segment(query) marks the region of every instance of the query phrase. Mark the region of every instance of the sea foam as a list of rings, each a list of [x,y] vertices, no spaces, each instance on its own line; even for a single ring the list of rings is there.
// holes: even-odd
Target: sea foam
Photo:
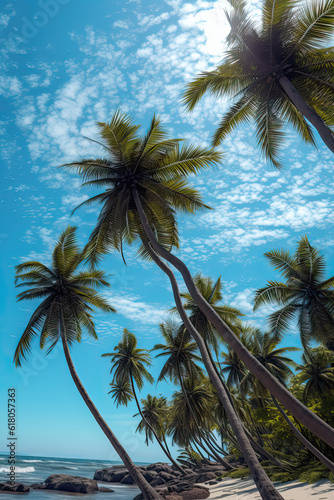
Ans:
[[[18,473],[26,473],[35,472],[35,468],[33,467],[16,467],[15,465],[15,472]],[[8,467],[0,467],[0,472],[4,472],[7,473],[11,472],[11,469]]]

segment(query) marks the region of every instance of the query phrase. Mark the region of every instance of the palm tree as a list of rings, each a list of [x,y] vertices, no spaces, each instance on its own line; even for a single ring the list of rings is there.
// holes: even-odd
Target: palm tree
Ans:
[[[225,96],[236,100],[223,117],[213,137],[213,142],[216,146],[240,123],[254,120],[258,142],[265,156],[276,166],[280,167],[279,147],[282,143],[284,123],[291,125],[305,142],[314,144],[314,137],[308,121],[314,126],[329,149],[334,153],[334,135],[331,127],[334,123],[332,110],[334,103],[334,47],[323,47],[326,42],[331,41],[334,24],[334,0],[309,0],[300,2],[295,0],[264,0],[262,10],[262,22],[256,25],[247,12],[245,0],[229,0],[234,9],[230,15],[226,13],[231,29],[228,41],[230,47],[224,60],[215,70],[201,73],[198,78],[188,84],[183,96],[183,102],[191,111],[207,91],[218,97]]]
[[[222,299],[222,289],[223,287],[220,276],[215,283],[210,277],[204,277],[199,273],[194,276],[193,280],[200,293],[216,313],[226,324],[233,331],[238,332],[240,322],[239,318],[244,315],[238,309],[224,304],[225,305],[218,304]],[[185,300],[184,305],[185,310],[189,312],[189,318],[195,328],[202,336],[205,342],[207,348],[210,354],[210,348],[211,346],[218,360],[219,344],[222,338],[196,303],[190,294],[186,292],[180,295]],[[178,309],[172,308],[173,312]]]
[[[86,201],[89,204],[95,201],[103,203],[97,225],[92,233],[88,244],[89,258],[93,263],[112,248],[122,250],[122,239],[130,243],[140,238],[142,245],[139,251],[142,256],[151,258],[168,277],[171,283],[175,300],[182,320],[198,345],[203,362],[223,404],[227,404],[235,429],[239,424],[224,388],[212,364],[203,340],[189,320],[183,307],[176,280],[172,271],[160,258],[164,258],[179,270],[194,300],[227,343],[231,346],[247,366],[292,414],[297,416],[301,422],[322,439],[334,447],[334,434],[332,428],[306,407],[284,388],[244,347],[240,341],[226,325],[202,296],[194,284],[190,271],[184,263],[169,251],[174,246],[178,246],[177,231],[174,209],[188,211],[204,207],[197,192],[187,186],[185,176],[218,161],[220,156],[212,150],[186,145],[179,149],[178,140],[168,140],[157,119],[153,119],[148,134],[141,140],[136,133],[137,129],[130,117],[116,113],[109,124],[100,124],[101,134],[106,144],[102,144],[108,154],[107,158],[84,160],[63,166],[71,170],[77,170],[85,181],[84,185],[93,185],[105,187],[106,191]],[[263,481],[271,488],[264,476],[259,475],[255,470],[260,466],[241,428],[239,438],[243,440],[244,454],[253,462],[256,480]]]
[[[200,357],[197,353],[198,348],[196,343],[192,342],[189,334],[186,329],[179,324],[170,319],[159,325],[160,332],[163,337],[165,344],[160,343],[153,346],[152,351],[162,350],[155,358],[168,357],[162,368],[157,381],[162,381],[167,377],[174,383],[181,382],[181,379],[186,376],[193,379],[197,379],[203,375],[203,370],[196,362],[202,362]]]
[[[148,394],[146,399],[141,399],[142,407],[142,413],[144,417],[139,424],[137,428],[140,432],[145,431],[145,441],[148,446],[149,441],[153,441],[154,435],[151,428],[154,428],[156,434],[163,443],[169,455],[171,454],[166,440],[166,435],[170,413],[170,408],[167,400],[168,399],[162,396],[158,397]],[[138,417],[138,414],[134,415]]]
[[[334,391],[334,369],[333,365],[334,361],[334,355],[331,351],[327,350],[322,347],[314,348],[309,352],[303,354],[302,358],[303,364],[297,366],[296,370],[300,372],[296,377],[300,383],[306,383],[304,388],[303,395],[304,399],[307,401],[310,395],[325,397],[330,391]]]
[[[40,345],[42,349],[48,345],[47,353],[51,352],[58,342],[61,341],[67,363],[73,380],[80,394],[102,430],[122,460],[129,472],[147,500],[159,499],[160,497],[144,478],[96,408],[86,391],[75,370],[70,353],[70,348],[74,342],[80,342],[83,331],[97,340],[92,314],[96,308],[106,312],[117,312],[95,290],[110,286],[106,276],[102,270],[91,270],[87,271],[80,269],[87,255],[78,248],[76,240],[76,228],[69,226],[61,235],[52,255],[52,263],[50,267],[35,261],[26,262],[16,266],[16,287],[26,286],[31,287],[18,295],[18,300],[43,299],[32,315],[18,344],[15,352],[14,359],[16,366],[20,366],[30,352],[32,340],[40,333]]]
[[[172,457],[160,440],[154,426],[151,426],[149,421],[145,419],[145,415],[142,411],[136,392],[135,383],[140,391],[143,387],[145,380],[153,384],[154,379],[147,369],[151,365],[150,356],[147,350],[137,348],[137,337],[131,332],[125,328],[123,331],[123,336],[121,341],[115,348],[114,352],[102,354],[102,357],[111,357],[111,369],[110,373],[113,373],[113,378],[112,385],[114,388],[114,394],[118,391],[116,398],[119,405],[122,402],[121,393],[125,404],[130,400],[126,394],[124,398],[124,386],[127,390],[128,394],[134,397],[139,412],[142,418],[151,430],[161,448],[172,463],[183,475],[183,470]]]
[[[273,303],[283,306],[269,316],[269,328],[279,339],[287,331],[292,319],[297,320],[303,346],[307,351],[311,339],[326,345],[334,341],[334,277],[324,280],[325,266],[325,260],[318,250],[311,246],[306,235],[300,239],[295,255],[291,256],[289,252],[281,250],[272,251],[265,254],[269,261],[285,278],[286,282],[269,281],[265,287],[256,291],[254,306],[254,311],[263,304]]]
[[[264,333],[257,329],[255,329],[252,336],[252,352],[259,360],[282,384],[286,384],[287,379],[293,374],[291,367],[296,368],[297,364],[292,360],[284,355],[287,352],[295,352],[301,349],[293,347],[276,348],[280,341],[274,334],[268,332]],[[325,456],[314,446],[306,438],[295,426],[278,403],[275,397],[271,395],[274,404],[290,428],[293,433],[301,443],[323,463],[330,470],[334,473],[334,463]],[[241,382],[241,386],[253,388],[255,393],[263,397],[263,387],[259,386],[258,381],[248,372]],[[334,380],[334,369],[332,375],[332,383]],[[334,357],[328,356],[327,362]]]
[[[276,348],[281,341],[273,333],[269,332],[262,333],[259,329],[253,329],[248,346],[249,349],[256,358],[279,380],[281,384],[286,385],[286,380],[294,374],[291,368],[294,368],[298,365],[292,360],[284,355],[288,352],[298,352],[300,349],[296,347],[286,347]],[[258,388],[258,381],[254,378],[250,372],[247,372],[241,381],[239,386],[243,386],[247,393],[247,385],[254,387],[256,393]]]
[[[198,434],[201,437],[215,459],[223,465],[229,470],[232,468],[229,463],[224,460],[216,453],[199,424],[196,413],[193,409],[184,385],[184,379],[187,378],[194,381],[199,379],[203,374],[203,370],[195,362],[201,362],[201,358],[196,353],[198,348],[196,343],[189,341],[189,334],[183,325],[178,324],[171,321],[167,321],[160,325],[160,330],[166,344],[156,344],[152,350],[162,350],[162,352],[155,357],[169,356],[162,368],[157,381],[165,379],[168,375],[170,380],[174,382],[178,381],[180,385]]]

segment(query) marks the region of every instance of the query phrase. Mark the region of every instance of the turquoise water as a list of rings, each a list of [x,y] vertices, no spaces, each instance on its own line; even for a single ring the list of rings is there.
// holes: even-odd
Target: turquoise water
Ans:
[[[122,462],[112,462],[96,460],[46,457],[22,456],[17,456],[15,465],[16,481],[27,485],[44,481],[49,476],[53,474],[65,474],[93,478],[95,470],[122,464]],[[32,490],[26,495],[18,495],[22,498],[27,498],[27,500],[73,500],[74,496],[90,500],[106,500],[109,498],[112,500],[131,500],[140,492],[138,488],[134,486],[106,483],[98,483],[104,486],[112,489],[115,493],[99,493],[79,495],[73,493],[69,494],[65,492],[56,492],[45,490]],[[0,482],[4,482],[8,480],[9,465],[7,464],[8,456],[0,453]],[[19,496],[8,493],[0,493],[0,500],[12,500]],[[142,462],[136,465],[144,465]]]

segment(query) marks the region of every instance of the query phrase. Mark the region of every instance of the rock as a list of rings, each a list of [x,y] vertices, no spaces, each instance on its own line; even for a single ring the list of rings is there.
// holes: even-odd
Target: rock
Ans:
[[[203,483],[210,480],[215,480],[216,478],[216,474],[213,472],[205,472],[205,473],[198,475],[197,480],[196,478],[196,483]]]
[[[76,476],[71,476],[63,474],[55,474],[50,476],[44,481],[46,489],[55,490],[67,491],[79,493],[91,493],[98,490],[98,486],[96,481],[92,479]]]
[[[134,484],[134,481],[131,475],[129,474],[127,474],[127,475],[123,477],[124,478],[120,481],[121,483],[122,484],[127,484],[131,485]]]
[[[36,483],[31,485],[30,484],[30,488],[35,489],[46,489],[46,487],[45,483]]]
[[[184,468],[184,472],[188,474],[191,474],[195,471],[192,469],[188,468]]]
[[[165,481],[170,481],[175,479],[175,476],[173,475],[162,471],[162,472],[159,473],[159,477],[163,479]]]
[[[25,485],[21,483],[15,483],[13,484],[9,482],[2,483],[1,481],[0,486],[0,491],[14,492],[27,493],[30,491],[30,487]]]
[[[96,471],[94,475],[94,480],[97,480],[107,482],[121,482],[123,478],[129,474],[129,473],[126,467],[122,466],[114,466],[109,468],[98,470]]]
[[[218,484],[218,481],[214,480],[210,481],[206,484],[210,485],[214,485]]]
[[[114,490],[110,489],[110,488],[98,486],[98,490],[99,492],[103,492],[107,493],[114,492]]]
[[[198,467],[195,469],[197,473],[201,473],[212,472],[216,473],[216,475],[220,475],[227,471],[226,470],[223,466],[213,466],[209,465],[211,466],[204,466]]]
[[[152,481],[158,477],[158,473],[155,471],[151,470],[149,471],[143,470],[141,471],[143,476],[147,481],[147,482],[151,483]]]
[[[180,492],[180,494],[183,500],[196,500],[205,499],[209,497],[210,493],[208,489],[206,488],[195,487],[188,490]]]
[[[150,484],[154,487],[166,484],[166,481],[161,477],[159,476],[153,480]]]
[[[165,500],[183,500],[183,497],[177,494],[170,494],[172,495],[167,495],[163,498],[165,498]]]
[[[174,470],[170,465],[162,463],[158,463],[154,464],[150,464],[144,468],[148,471],[154,471],[158,473],[163,472],[171,474],[174,474],[175,471]]]

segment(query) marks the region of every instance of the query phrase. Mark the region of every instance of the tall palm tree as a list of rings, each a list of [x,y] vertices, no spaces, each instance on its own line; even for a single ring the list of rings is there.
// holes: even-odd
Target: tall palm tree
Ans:
[[[142,407],[142,413],[144,417],[140,422],[137,428],[140,432],[145,431],[145,441],[148,446],[149,441],[153,441],[154,435],[152,431],[154,427],[155,432],[164,445],[169,454],[171,454],[166,440],[166,434],[168,426],[168,422],[170,417],[170,408],[166,397],[161,396],[159,397],[148,394],[146,399],[141,399]]]
[[[166,344],[156,344],[152,350],[161,350],[162,352],[155,357],[169,356],[162,368],[157,381],[165,379],[167,375],[171,381],[178,381],[180,385],[194,422],[197,432],[209,449],[214,458],[228,469],[232,468],[228,462],[223,459],[216,452],[200,426],[196,414],[192,407],[185,388],[184,379],[188,378],[194,381],[199,379],[203,374],[203,370],[197,365],[196,361],[201,363],[201,359],[196,353],[198,348],[196,343],[190,341],[189,334],[183,325],[171,321],[167,321],[160,325],[160,330]]]
[[[181,327],[180,323],[174,322],[171,318],[159,325],[160,332],[165,342],[153,345],[152,351],[163,351],[155,356],[156,358],[167,357],[166,361],[162,367],[157,381],[161,381],[168,377],[173,383],[181,383],[180,378],[187,377],[197,379],[203,374],[203,369],[197,363],[202,361],[200,356],[197,355],[198,348],[196,342],[191,342],[191,338],[186,329]]]
[[[153,500],[161,498],[144,478],[103,418],[98,411],[85,389],[75,370],[70,353],[70,348],[74,342],[80,342],[83,331],[97,340],[92,314],[95,309],[110,313],[116,311],[95,290],[110,286],[106,276],[102,270],[83,270],[82,265],[87,256],[84,251],[79,250],[76,240],[76,228],[69,226],[61,235],[52,255],[52,262],[50,267],[35,261],[26,262],[16,266],[16,287],[26,286],[31,287],[18,295],[18,300],[43,299],[32,315],[18,344],[15,352],[14,359],[16,366],[20,366],[30,352],[32,342],[40,333],[40,348],[48,347],[47,353],[51,352],[58,342],[61,341],[67,363],[73,380],[79,392],[95,419],[126,467],[147,500]]]
[[[299,351],[300,349],[296,347],[278,347],[280,340],[276,335],[270,332],[263,333],[258,329],[253,329],[248,346],[254,356],[279,380],[281,384],[286,385],[287,379],[293,375],[292,369],[297,366],[296,362],[287,357],[285,353]],[[240,386],[244,386],[247,393],[247,386],[249,383],[257,390],[257,381],[250,372],[247,372],[241,381]]]
[[[138,344],[136,336],[131,332],[125,328],[123,331],[123,336],[121,341],[115,348],[113,352],[103,354],[102,357],[111,357],[111,375],[113,372],[113,378],[112,385],[114,385],[115,390],[124,387],[128,388],[128,393],[134,397],[139,412],[142,418],[150,428],[158,443],[163,451],[175,467],[182,473],[184,473],[183,469],[176,462],[162,443],[156,430],[145,417],[140,405],[136,392],[135,385],[141,390],[144,384],[144,380],[153,383],[154,379],[147,369],[151,364],[150,356],[147,350],[138,348],[137,345]],[[117,402],[121,403],[120,390],[117,396]],[[126,396],[123,400],[126,405],[130,397]],[[131,392],[129,391],[131,386]]]
[[[122,250],[122,239],[130,243],[139,238],[143,244],[140,250],[142,256],[151,258],[167,275],[171,283],[175,300],[182,320],[195,340],[199,347],[203,362],[223,404],[223,400],[228,405],[235,428],[239,425],[225,390],[213,366],[202,338],[190,322],[184,310],[175,277],[171,270],[160,258],[165,259],[179,270],[192,297],[217,330],[240,357],[248,368],[262,381],[285,407],[299,418],[301,422],[322,439],[334,447],[334,434],[332,428],[306,407],[284,388],[244,347],[238,338],[225,324],[199,292],[186,265],[168,250],[178,245],[174,208],[178,210],[191,211],[204,207],[197,192],[186,185],[186,174],[192,173],[219,160],[220,156],[215,151],[186,145],[180,149],[177,140],[168,140],[157,119],[153,119],[148,134],[141,140],[136,133],[137,129],[130,117],[116,113],[109,124],[100,124],[102,138],[105,142],[104,147],[108,154],[106,158],[98,159],[88,159],[63,166],[70,170],[77,170],[85,181],[84,185],[93,185],[105,187],[106,191],[84,202],[89,204],[95,201],[103,204],[97,224],[88,243],[90,260],[94,263],[112,248]],[[243,443],[245,454],[253,463],[256,470],[260,465],[240,427],[238,433]],[[256,479],[273,488],[264,477],[254,472]]]
[[[288,329],[292,319],[297,319],[302,343],[305,349],[308,349],[311,339],[326,345],[334,341],[334,277],[325,280],[325,260],[321,253],[312,246],[305,235],[299,242],[295,253],[292,257],[289,252],[282,250],[271,251],[265,254],[269,261],[285,278],[286,282],[269,281],[265,287],[256,291],[254,303],[254,311],[263,304],[273,303],[283,306],[269,316],[269,326],[279,339]]]
[[[203,297],[217,314],[226,324],[232,331],[239,332],[240,319],[243,315],[238,309],[224,304],[218,304],[222,299],[222,290],[223,286],[220,276],[215,282],[209,277],[202,276],[200,272],[193,277],[195,285]],[[184,305],[185,310],[188,311],[189,318],[198,332],[202,335],[209,352],[211,346],[217,358],[218,358],[219,343],[222,341],[222,338],[196,303],[189,292],[181,293],[182,298],[185,300]],[[176,307],[171,310],[175,311]]]
[[[197,78],[188,84],[182,99],[188,110],[192,110],[201,98],[207,91],[218,97],[225,96],[236,100],[223,117],[214,135],[213,142],[217,146],[238,124],[255,120],[257,139],[265,156],[276,166],[280,166],[279,148],[282,144],[284,123],[292,125],[304,141],[314,145],[314,138],[309,122],[314,126],[329,149],[334,153],[334,135],[331,127],[334,123],[332,110],[334,103],[334,47],[324,47],[326,42],[331,42],[334,25],[334,0],[263,0],[261,23],[256,24],[247,12],[245,0],[229,0],[234,8],[231,14],[226,13],[231,29],[228,39],[229,49],[224,60],[215,70],[204,72]]]

